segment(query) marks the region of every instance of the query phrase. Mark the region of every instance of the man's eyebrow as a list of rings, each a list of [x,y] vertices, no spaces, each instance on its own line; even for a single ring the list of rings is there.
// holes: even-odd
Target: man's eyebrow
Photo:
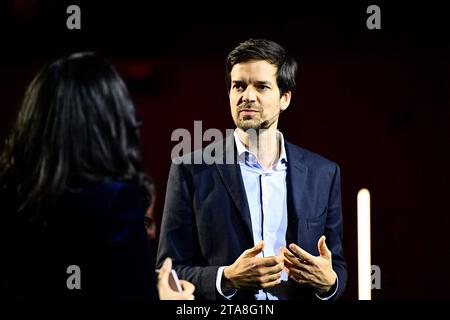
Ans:
[[[254,84],[261,85],[270,85],[273,83],[270,81],[254,81]]]
[[[251,83],[258,85],[270,85],[273,83],[270,81],[254,81]],[[232,83],[235,84],[240,84],[247,83],[246,81],[240,80],[233,80]]]

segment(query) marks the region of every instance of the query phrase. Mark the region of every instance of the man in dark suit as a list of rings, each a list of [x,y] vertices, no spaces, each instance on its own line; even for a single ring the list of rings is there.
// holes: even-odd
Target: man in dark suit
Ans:
[[[236,47],[227,57],[227,84],[232,115],[237,128],[233,134],[198,151],[175,160],[169,174],[158,254],[158,264],[170,256],[179,275],[196,285],[196,297],[202,299],[321,299],[337,299],[345,288],[347,273],[342,247],[342,221],[339,166],[316,154],[289,143],[277,129],[279,115],[288,107],[295,87],[296,63],[281,46],[271,41],[250,39]],[[214,161],[204,159],[204,155],[212,155]]]

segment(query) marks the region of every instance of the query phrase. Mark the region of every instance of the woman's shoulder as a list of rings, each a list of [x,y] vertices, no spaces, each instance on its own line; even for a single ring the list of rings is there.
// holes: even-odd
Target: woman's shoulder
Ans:
[[[145,195],[139,190],[138,186],[132,183],[120,181],[107,181],[79,189],[75,188],[68,189],[67,191],[61,199],[65,206],[72,205],[80,210],[80,209],[84,208],[89,211],[106,212],[115,212],[132,211],[145,212]]]
[[[82,192],[87,193],[107,193],[111,194],[125,190],[130,190],[139,191],[136,185],[130,182],[124,181],[110,180],[94,183],[80,187],[70,187],[66,190],[72,193],[78,193]]]
[[[135,184],[129,182],[119,181],[106,181],[79,188],[67,188],[66,195],[73,197],[91,198],[96,199],[103,200],[107,198],[113,199],[119,197],[143,197],[143,194]]]

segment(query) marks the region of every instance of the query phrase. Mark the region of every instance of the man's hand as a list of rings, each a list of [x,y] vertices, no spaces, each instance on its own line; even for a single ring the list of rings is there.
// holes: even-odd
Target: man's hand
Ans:
[[[322,294],[328,292],[334,284],[336,282],[337,276],[332,267],[332,256],[330,251],[327,247],[325,241],[325,236],[322,236],[318,242],[318,246],[319,256],[316,257],[310,254],[295,244],[289,244],[290,252],[287,248],[282,248],[285,257],[284,264],[285,270],[293,280],[300,284],[314,288],[318,294]]]
[[[241,255],[232,265],[228,266],[224,269],[222,280],[222,290],[245,288],[270,288],[280,283],[281,272],[283,269],[283,263],[284,257],[280,251],[280,255],[268,257],[255,257],[264,249],[264,242],[260,241],[257,245],[243,252]]]

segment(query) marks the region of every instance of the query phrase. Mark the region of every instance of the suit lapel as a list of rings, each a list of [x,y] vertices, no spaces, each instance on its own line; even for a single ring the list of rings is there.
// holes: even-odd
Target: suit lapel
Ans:
[[[305,188],[308,169],[305,165],[303,165],[301,160],[302,156],[300,152],[291,144],[285,140],[285,148],[288,161],[287,162],[288,169],[287,170],[287,194],[288,216],[288,227],[286,239],[287,243],[293,242],[298,243],[298,224],[303,222],[302,204],[304,188]]]
[[[250,210],[249,209],[239,165],[237,161],[237,152],[234,140],[234,135],[230,134],[224,141],[225,142],[223,158],[223,164],[214,163],[224,184],[239,212],[245,224],[250,239],[253,239],[252,231]],[[227,164],[226,159],[233,159],[233,164]]]

